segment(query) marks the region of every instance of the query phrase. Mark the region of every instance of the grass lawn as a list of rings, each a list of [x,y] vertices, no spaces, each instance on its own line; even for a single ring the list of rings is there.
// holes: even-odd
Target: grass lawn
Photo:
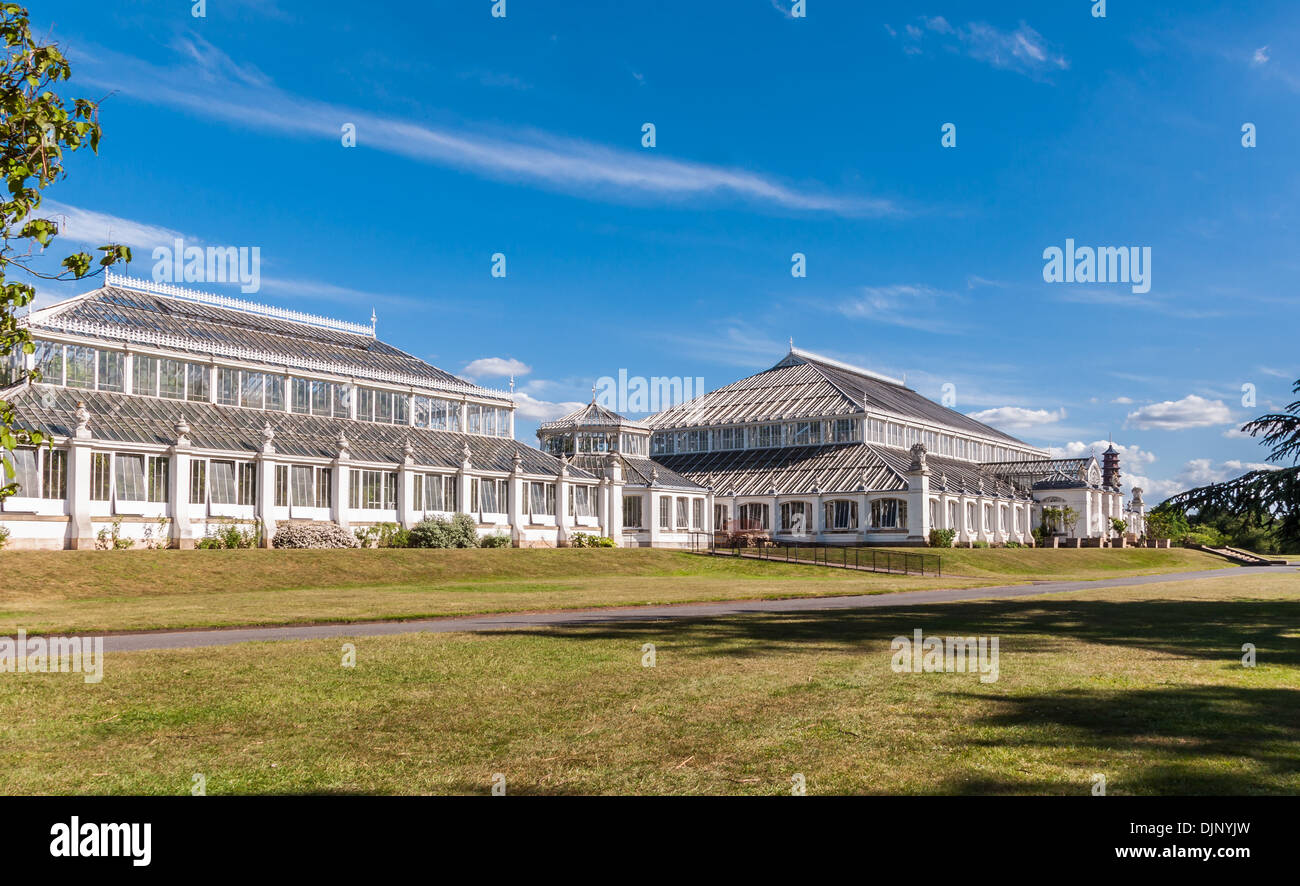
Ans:
[[[509,793],[790,793],[792,775],[803,774],[809,793],[1054,793],[1087,796],[1094,772],[1106,774],[1108,794],[1300,793],[1300,575],[1240,575],[1229,583],[1208,579],[1010,600],[843,612],[784,614],[487,634],[428,634],[356,639],[357,667],[340,668],[340,641],[305,641],[109,655],[102,684],[88,685],[72,674],[0,676],[0,791],[4,793],[187,793],[194,773],[205,774],[208,793],[487,793],[494,773],[505,774]],[[889,639],[916,629],[939,635],[992,635],[1000,638],[1000,680],[984,684],[973,674],[894,674]],[[1257,644],[1258,667],[1240,665],[1242,643]],[[641,666],[644,643],[656,645],[656,667]]]
[[[1224,567],[1223,559],[1188,550],[1096,550],[1047,551],[987,549],[942,551],[946,574],[941,578],[877,574],[650,549],[472,550],[387,549],[328,551],[243,551],[0,552],[0,632],[79,632],[413,618],[479,613],[717,600],[874,593],[1015,583],[1036,579],[1085,579]],[[946,575],[950,558],[966,577]]]

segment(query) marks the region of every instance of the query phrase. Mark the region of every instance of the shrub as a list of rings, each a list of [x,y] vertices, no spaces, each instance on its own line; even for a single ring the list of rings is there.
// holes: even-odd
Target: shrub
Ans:
[[[939,548],[952,548],[957,533],[955,529],[939,529],[935,528],[930,530],[929,541],[929,546]]]
[[[359,548],[359,543],[355,536],[335,523],[286,523],[279,526],[272,540],[272,547],[279,548]]]
[[[208,550],[223,549],[246,549],[259,547],[261,539],[261,529],[260,524],[253,523],[245,529],[236,524],[225,524],[214,527],[208,527],[203,538],[196,541],[195,545],[196,549]]]
[[[432,548],[474,548],[480,546],[476,523],[472,517],[463,513],[457,513],[449,520],[439,517],[426,516],[409,531],[407,538],[409,547]]]
[[[493,534],[482,537],[479,542],[479,546],[483,548],[507,548],[512,546],[512,540],[510,535],[498,532]]]
[[[0,526],[0,549],[3,549],[7,542],[10,535],[10,530],[6,527]]]
[[[987,541],[979,540],[972,543],[972,548],[989,548],[990,546]]]
[[[134,540],[121,537],[121,527],[122,521],[120,517],[113,520],[111,529],[101,528],[96,535],[96,550],[123,550],[133,546]]]
[[[576,532],[569,538],[569,546],[574,547],[615,547],[613,539],[606,537],[593,535],[588,533]]]
[[[1031,530],[1032,537],[1034,538],[1036,545],[1040,547],[1044,545],[1044,540],[1047,534],[1042,528],[1036,527]]]

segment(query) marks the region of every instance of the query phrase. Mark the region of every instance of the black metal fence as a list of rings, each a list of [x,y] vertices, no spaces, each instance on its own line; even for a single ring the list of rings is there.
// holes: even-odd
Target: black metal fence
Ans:
[[[884,573],[942,576],[941,559],[939,555],[816,543],[787,543],[771,542],[748,545],[743,539],[729,544],[725,542],[720,544],[715,536],[702,534],[692,537],[692,550],[716,556],[735,556],[860,570]]]

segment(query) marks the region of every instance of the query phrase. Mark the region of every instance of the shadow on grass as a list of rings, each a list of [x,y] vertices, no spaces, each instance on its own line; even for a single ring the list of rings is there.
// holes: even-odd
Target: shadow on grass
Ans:
[[[998,636],[1004,676],[1010,654],[1063,652],[1074,640],[1240,667],[1242,643],[1255,643],[1259,665],[1300,667],[1300,601],[1102,601],[1036,600],[979,602],[845,611],[766,613],[687,621],[630,623],[514,632],[572,642],[616,639],[636,645],[652,641],[679,656],[751,658],[797,651],[833,655],[860,654],[868,644],[875,654],[895,636],[910,636],[918,627],[928,636]],[[1027,759],[1067,745],[1078,749],[1077,766],[1097,772],[1098,761],[1124,754],[1124,777],[1112,785],[1114,793],[1214,794],[1273,793],[1293,787],[1300,772],[1300,688],[1174,684],[1155,688],[1071,689],[1054,692],[999,690],[1000,683],[947,695],[969,705],[972,727],[995,730],[994,737],[963,744],[1024,751]],[[951,777],[934,785],[934,793],[1061,793],[1062,783],[999,777],[955,766]]]

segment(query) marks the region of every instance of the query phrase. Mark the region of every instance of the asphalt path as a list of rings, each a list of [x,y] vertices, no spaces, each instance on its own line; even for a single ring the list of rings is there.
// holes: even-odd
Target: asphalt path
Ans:
[[[1012,598],[1105,588],[1128,587],[1203,579],[1215,579],[1230,583],[1243,577],[1298,572],[1300,565],[1268,567],[1249,567],[1116,578],[1088,581],[1049,581],[1023,585],[900,592],[886,594],[711,602],[465,616],[415,620],[265,627],[250,627],[109,634],[104,636],[104,651],[113,652],[220,646],[247,642],[300,640],[393,635],[427,632],[473,632],[610,623],[710,618],[751,614],[846,610],[912,606],[963,601]]]

